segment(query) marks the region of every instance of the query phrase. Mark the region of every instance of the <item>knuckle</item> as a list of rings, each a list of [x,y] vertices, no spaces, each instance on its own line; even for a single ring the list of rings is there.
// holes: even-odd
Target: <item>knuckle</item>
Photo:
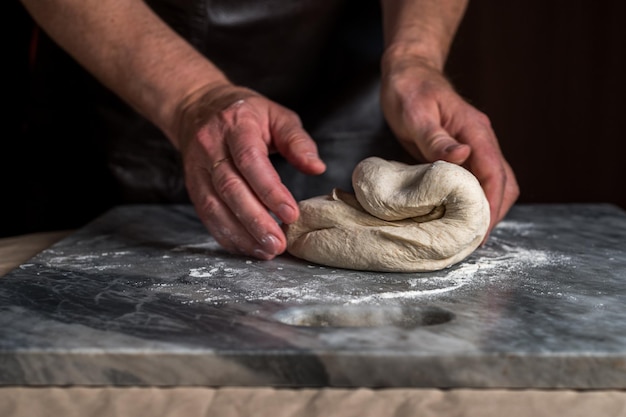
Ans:
[[[216,179],[214,186],[218,195],[222,196],[226,201],[231,201],[243,191],[244,185],[241,179],[235,176],[230,176],[232,177],[227,177]]]
[[[450,140],[450,136],[446,133],[439,131],[434,132],[426,132],[418,141],[418,145],[421,150],[428,160],[439,158],[440,152],[449,144]]]
[[[280,117],[292,123],[301,124],[301,120],[300,117],[297,112],[294,111],[286,107],[284,107],[280,105],[276,105],[277,113]]]
[[[217,198],[213,197],[208,197],[203,200],[203,202],[199,204],[199,209],[201,217],[206,221],[210,222],[217,218],[219,210],[221,203]]]
[[[303,145],[308,145],[310,140],[300,132],[295,130],[292,130],[285,133],[282,138],[287,145],[292,148],[297,148]]]
[[[234,160],[237,162],[238,167],[246,168],[253,164],[258,160],[261,155],[261,152],[259,152],[258,148],[250,146],[246,146],[233,153]]]
[[[262,201],[267,205],[272,206],[276,203],[282,200],[283,195],[282,191],[282,187],[268,187],[260,191],[259,196]]]
[[[439,132],[429,135],[425,138],[425,141],[428,147],[438,147],[438,143],[439,144],[450,139],[449,135],[446,134],[442,132]]]
[[[508,187],[510,195],[513,200],[517,200],[520,195],[520,188],[517,182],[515,181],[508,181]]]
[[[490,118],[484,113],[480,111],[477,111],[475,116],[475,120],[480,124],[491,129],[492,125]]]
[[[293,125],[298,127],[302,126],[302,122],[300,117],[298,114],[291,110],[286,110],[288,111],[287,116],[290,120]]]

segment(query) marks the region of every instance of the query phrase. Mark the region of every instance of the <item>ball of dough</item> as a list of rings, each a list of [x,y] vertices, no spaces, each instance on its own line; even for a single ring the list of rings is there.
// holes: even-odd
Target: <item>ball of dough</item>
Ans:
[[[352,181],[355,194],[336,189],[329,195],[310,198],[299,203],[300,216],[296,222],[283,226],[287,237],[287,251],[294,256],[319,264],[348,269],[389,272],[415,272],[439,270],[463,260],[477,248],[486,235],[490,221],[489,205],[479,182],[469,171],[455,164],[439,161],[429,164],[412,165],[371,157],[360,162],[353,171]]]

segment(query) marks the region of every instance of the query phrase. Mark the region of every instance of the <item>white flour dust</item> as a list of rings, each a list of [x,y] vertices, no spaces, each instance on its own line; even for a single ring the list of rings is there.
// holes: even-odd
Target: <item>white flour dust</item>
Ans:
[[[477,256],[471,260],[460,263],[445,270],[435,273],[435,277],[416,277],[408,279],[408,283],[411,289],[400,291],[393,291],[378,293],[348,301],[352,304],[366,303],[377,300],[400,299],[434,296],[459,289],[470,284],[477,284],[496,279],[504,280],[509,279],[516,273],[528,272],[535,268],[538,268],[552,264],[558,264],[568,261],[566,257],[539,250],[531,250],[520,248],[508,247],[505,253],[494,257],[482,256]]]
[[[173,297],[183,304],[200,303],[218,304],[261,301],[300,303],[368,304],[396,300],[425,299],[468,290],[477,290],[492,282],[499,286],[516,285],[522,280],[536,287],[533,276],[546,276],[552,268],[575,267],[569,258],[562,253],[542,248],[541,243],[546,234],[531,222],[502,221],[486,244],[465,260],[444,270],[426,273],[379,273],[345,270],[311,264],[286,256],[270,261],[253,260],[227,255],[215,241],[209,240],[201,243],[176,246],[165,253],[157,251],[139,255],[135,251],[113,250],[94,253],[68,254],[61,250],[52,250],[46,262],[48,266],[67,271],[108,273],[114,278],[131,280],[144,276],[148,277],[143,284],[156,293]]]
[[[466,260],[441,271],[427,273],[397,274],[374,273],[344,270],[317,265],[305,264],[292,260],[258,261],[212,260],[209,265],[191,268],[188,273],[189,281],[182,283],[164,283],[154,290],[168,292],[181,298],[184,303],[229,303],[257,301],[284,302],[318,302],[344,304],[368,304],[394,300],[436,297],[440,295],[497,281],[499,285],[512,285],[521,278],[532,276],[534,270],[554,266],[568,265],[569,258],[560,253],[555,253],[548,250],[530,249],[522,246],[524,239],[516,239],[534,234],[532,223],[505,221],[499,225],[500,234],[506,234],[507,240],[493,234],[488,244],[478,250]]]

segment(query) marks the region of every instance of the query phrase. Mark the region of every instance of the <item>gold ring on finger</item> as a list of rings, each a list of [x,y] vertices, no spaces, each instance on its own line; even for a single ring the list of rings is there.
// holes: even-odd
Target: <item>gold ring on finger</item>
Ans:
[[[227,157],[220,159],[215,162],[211,167],[211,171],[213,171],[221,164],[230,160],[232,158],[228,157]]]

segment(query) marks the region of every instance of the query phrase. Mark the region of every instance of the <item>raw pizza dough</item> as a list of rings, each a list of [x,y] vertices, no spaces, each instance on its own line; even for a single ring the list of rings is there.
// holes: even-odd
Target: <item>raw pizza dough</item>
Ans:
[[[349,269],[394,272],[414,272],[439,270],[463,260],[477,248],[486,235],[490,219],[489,205],[478,181],[469,171],[457,165],[441,161],[430,164],[411,165],[371,157],[360,162],[353,172],[352,181],[355,195],[335,188],[330,195],[314,197],[300,202],[300,218],[294,223],[284,226],[288,242],[287,251],[292,255],[318,264]]]

